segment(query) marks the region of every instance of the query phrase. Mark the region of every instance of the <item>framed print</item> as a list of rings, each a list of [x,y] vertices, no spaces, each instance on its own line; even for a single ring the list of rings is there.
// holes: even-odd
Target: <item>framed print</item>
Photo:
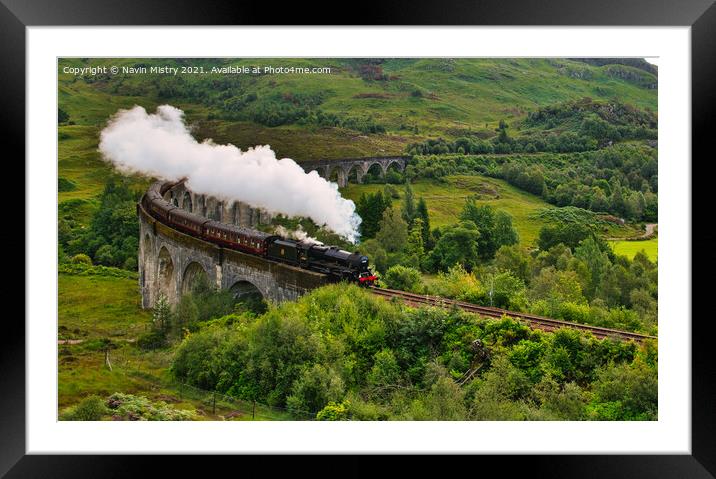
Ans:
[[[705,1],[654,7],[637,1],[616,5],[534,4],[424,5],[420,9],[381,5],[371,20],[362,12],[349,21],[381,26],[335,26],[346,22],[326,19],[323,26],[255,26],[313,19],[260,6],[124,5],[105,9],[96,4],[6,2],[2,9],[4,76],[6,138],[26,159],[26,326],[5,339],[2,470],[12,477],[124,471],[135,468],[99,454],[479,454],[498,465],[505,454],[522,454],[520,466],[554,475],[630,477],[634,475],[712,477],[716,469],[712,378],[708,325],[692,306],[710,296],[695,272],[710,270],[712,234],[701,232],[710,175],[695,173],[713,113],[714,28],[716,8]],[[353,460],[354,469],[368,470],[365,461]]]

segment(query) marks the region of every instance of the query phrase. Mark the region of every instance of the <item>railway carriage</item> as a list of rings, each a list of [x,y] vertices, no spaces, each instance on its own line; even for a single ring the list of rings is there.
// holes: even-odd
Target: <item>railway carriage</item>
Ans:
[[[266,256],[268,243],[272,240],[280,237],[266,233],[238,226],[222,223],[212,220],[208,220],[203,225],[202,232],[202,236],[208,240],[226,247],[239,250],[258,255]]]
[[[351,281],[363,285],[372,285],[377,278],[370,270],[367,257],[357,252],[352,253],[336,247],[313,242],[292,240],[248,228],[223,223],[188,212],[166,201],[163,195],[177,183],[157,182],[152,184],[141,201],[142,206],[154,218],[187,234],[201,238],[224,247],[264,257],[268,259],[327,274],[339,280]]]
[[[186,211],[180,208],[176,207],[170,210],[167,216],[170,223],[174,225],[183,232],[194,235],[201,235],[202,233],[204,224],[210,221],[207,219],[195,214]]]

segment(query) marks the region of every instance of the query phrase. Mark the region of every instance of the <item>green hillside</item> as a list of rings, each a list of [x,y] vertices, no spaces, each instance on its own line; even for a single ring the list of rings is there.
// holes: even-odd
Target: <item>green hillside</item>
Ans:
[[[432,227],[454,224],[459,221],[459,215],[463,208],[466,199],[471,196],[478,195],[478,204],[489,204],[500,210],[505,211],[513,217],[520,241],[523,245],[532,246],[544,222],[533,216],[537,211],[550,206],[539,198],[516,188],[501,180],[480,176],[450,176],[443,182],[420,180],[411,185],[415,196],[424,198],[430,211]],[[383,185],[350,185],[343,190],[344,196],[355,201],[364,193],[372,193],[381,189]],[[395,200],[393,204],[401,208],[403,197]]]
[[[413,309],[386,302],[355,286],[327,286],[280,306],[241,301],[225,290],[197,287],[173,307],[159,300],[153,311],[140,309],[137,202],[151,178],[119,176],[97,150],[101,131],[115,112],[138,105],[151,112],[164,103],[182,109],[194,138],[245,148],[268,144],[281,157],[305,160],[397,155],[410,156],[405,171],[390,169],[383,175],[375,164],[358,184],[351,182],[340,190],[362,218],[360,247],[381,286],[586,324],[657,335],[658,329],[657,237],[638,242],[658,224],[658,68],[639,59],[72,59],[58,60],[58,411],[60,420],[121,420],[188,418],[199,420],[298,419],[405,420],[657,420],[657,345],[601,341],[576,331],[538,332],[507,318],[495,322],[454,310]],[[355,247],[307,218],[278,217],[263,229],[304,227],[305,232],[330,245]]]
[[[300,59],[198,59],[60,59],[58,67],[58,108],[69,117],[59,125],[59,175],[72,186],[60,189],[59,201],[82,200],[70,207],[83,209],[86,217],[111,171],[97,153],[98,135],[108,118],[119,109],[140,105],[151,111],[166,102],[183,109],[198,138],[213,137],[218,143],[230,142],[242,148],[269,143],[280,156],[298,159],[404,154],[409,144],[440,136],[448,141],[464,137],[483,139],[494,137],[500,120],[507,121],[512,135],[539,134],[539,126],[526,121],[530,112],[553,105],[589,97],[598,102],[617,101],[654,114],[657,108],[656,80],[652,66],[642,62],[624,66],[617,61],[600,65],[565,59]],[[201,66],[208,73],[212,67],[238,66],[329,67],[331,73],[301,74],[182,74],[174,75],[112,73],[78,76],[63,72],[66,68],[110,67]],[[552,124],[543,127],[551,133],[561,128]]]

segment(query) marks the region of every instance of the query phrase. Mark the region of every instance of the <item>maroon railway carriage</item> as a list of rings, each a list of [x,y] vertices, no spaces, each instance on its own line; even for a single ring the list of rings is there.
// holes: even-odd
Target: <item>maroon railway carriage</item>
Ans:
[[[182,232],[224,247],[267,258],[271,260],[296,265],[303,268],[331,275],[338,280],[349,280],[365,286],[373,285],[377,278],[369,268],[367,257],[357,252],[352,253],[338,248],[317,243],[298,241],[244,227],[222,223],[184,210],[166,201],[163,195],[177,183],[165,182],[157,182],[152,184],[141,201],[144,208],[152,217]]]
[[[211,220],[203,224],[203,236],[213,242],[231,248],[263,256],[266,256],[269,241],[281,238],[278,236],[234,225],[226,224]]]

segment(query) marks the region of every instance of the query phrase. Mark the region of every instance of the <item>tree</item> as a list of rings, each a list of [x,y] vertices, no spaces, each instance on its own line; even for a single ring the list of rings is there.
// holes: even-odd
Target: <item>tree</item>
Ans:
[[[644,360],[638,358],[631,364],[623,364],[601,369],[598,373],[598,378],[594,385],[594,399],[587,409],[594,419],[603,420],[658,420],[658,385],[656,368],[648,365]]]
[[[152,316],[153,324],[153,328],[165,336],[168,334],[171,326],[171,310],[166,296],[162,293],[160,293],[154,306]]]
[[[431,250],[433,246],[430,231],[430,222],[428,210],[427,205],[423,197],[420,197],[417,205],[416,212],[416,216],[422,220],[422,230],[423,244],[426,250]]]
[[[621,185],[617,181],[612,189],[612,194],[610,198],[610,208],[612,212],[621,216],[626,216],[627,210],[627,206],[626,201],[624,197]]]
[[[541,410],[545,411],[550,417],[559,420],[569,420],[574,421],[584,419],[586,402],[588,396],[576,383],[569,382],[561,386],[552,378],[545,376],[537,386],[536,391],[541,403]]]
[[[320,421],[331,421],[348,420],[350,416],[350,412],[349,410],[350,404],[347,400],[340,403],[330,401],[322,410],[317,413],[316,419]]]
[[[408,226],[397,208],[392,207],[385,210],[382,218],[379,224],[379,229],[376,234],[376,238],[388,253],[402,252],[405,248],[408,235]]]
[[[207,277],[200,274],[194,281],[190,292],[182,296],[172,316],[174,324],[174,336],[181,337],[183,330],[195,331],[204,322],[221,317],[232,312],[237,302],[230,290],[220,289],[210,283]],[[262,309],[263,305],[256,305],[257,309]]]
[[[84,253],[94,258],[97,263],[109,266],[126,266],[136,269],[136,263],[127,258],[136,258],[138,245],[139,227],[136,217],[136,207],[137,195],[130,190],[126,179],[120,179],[110,178],[100,198],[100,206],[90,222],[90,228],[82,230],[72,239],[67,238],[66,249],[71,254]]]
[[[360,227],[362,237],[367,238],[374,238],[379,228],[380,221],[383,216],[386,209],[390,207],[391,203],[390,197],[384,195],[380,190],[372,194],[362,194],[356,204],[356,211],[362,220]]]
[[[476,420],[523,420],[528,418],[526,409],[521,401],[531,389],[532,385],[526,374],[514,366],[506,356],[500,354],[492,362],[492,367],[482,377],[471,384],[475,391],[470,410],[470,418]]]
[[[107,244],[103,244],[95,253],[94,258],[96,263],[101,265],[114,266],[114,259],[113,250],[111,246]]]
[[[402,214],[403,218],[407,223],[409,228],[412,228],[413,222],[416,215],[416,209],[413,192],[409,182],[406,182],[405,186],[404,201],[402,207]]]
[[[507,133],[508,126],[504,119],[500,119],[498,128],[494,131],[498,132],[497,142],[500,144],[510,143],[511,139]]]
[[[507,245],[513,245],[519,243],[519,237],[517,232],[512,223],[512,217],[507,213],[503,211],[497,211],[495,215],[495,223],[493,231],[494,245],[490,257],[492,258],[499,247]]]
[[[592,237],[588,237],[579,244],[575,251],[575,257],[584,262],[590,275],[585,293],[588,298],[594,298],[603,276],[607,272],[611,266],[611,262],[608,255],[601,249],[599,244]]]
[[[495,254],[495,266],[499,269],[512,272],[517,277],[521,279],[526,283],[529,282],[532,258],[526,250],[517,245],[502,245]]]
[[[367,256],[368,256],[370,264],[372,264],[374,268],[380,272],[386,272],[388,258],[386,250],[384,249],[376,239],[368,239],[360,244],[360,251]]]
[[[604,191],[600,188],[594,188],[594,192],[592,197],[590,201],[589,209],[596,212],[605,212],[609,210],[609,201]]]
[[[454,380],[448,377],[444,376],[437,379],[424,401],[424,405],[428,412],[430,418],[434,420],[451,420],[460,421],[466,419],[467,413],[464,402],[464,393]]]
[[[423,240],[422,231],[423,227],[421,218],[416,218],[411,229],[407,240],[406,251],[406,255],[413,264],[420,265],[424,259],[425,251]]]
[[[414,268],[402,266],[403,265],[395,265],[388,269],[383,279],[385,282],[388,288],[412,292],[420,292],[422,284],[420,271]]]
[[[379,397],[387,397],[391,387],[394,387],[401,382],[401,371],[395,355],[391,349],[386,348],[374,354],[373,361],[373,365],[367,376],[367,383],[371,390],[372,395]]]
[[[490,205],[477,205],[476,198],[472,197],[467,199],[460,216],[460,220],[473,222],[477,227],[481,235],[478,248],[481,259],[492,259],[500,246],[507,245],[516,244],[518,240],[517,233],[512,224],[512,217],[505,212],[497,211]]]
[[[484,300],[486,293],[483,286],[473,273],[467,272],[462,265],[457,264],[445,272],[439,272],[436,279],[430,286],[431,292],[439,296],[456,299],[463,301],[474,303],[480,303]]]
[[[483,278],[484,283],[487,288],[488,297],[490,301],[490,306],[511,309],[521,309],[526,307],[525,290],[525,286],[523,281],[515,276],[510,272],[503,272],[490,275],[487,279]]]
[[[479,256],[479,241],[481,233],[473,222],[464,221],[456,225],[449,226],[443,230],[430,256],[430,262],[434,269],[442,271],[446,271],[454,265],[459,264],[469,271],[477,265]]]
[[[541,251],[546,251],[560,243],[565,245],[572,249],[576,248],[580,242],[594,234],[591,228],[587,225],[575,222],[567,222],[559,224],[543,226],[540,230],[538,240],[538,245]]]
[[[292,394],[287,397],[286,403],[290,412],[296,416],[300,417],[319,412],[330,402],[337,402],[342,399],[344,391],[344,384],[341,378],[334,370],[319,364],[315,364],[310,368],[306,368],[298,379],[293,383]]]
[[[548,314],[558,316],[560,308],[563,303],[586,304],[587,302],[582,293],[582,289],[581,284],[577,275],[574,271],[558,271],[551,267],[547,267],[541,271],[539,275],[532,280],[531,287],[529,294],[533,300],[545,300],[549,308]]]

